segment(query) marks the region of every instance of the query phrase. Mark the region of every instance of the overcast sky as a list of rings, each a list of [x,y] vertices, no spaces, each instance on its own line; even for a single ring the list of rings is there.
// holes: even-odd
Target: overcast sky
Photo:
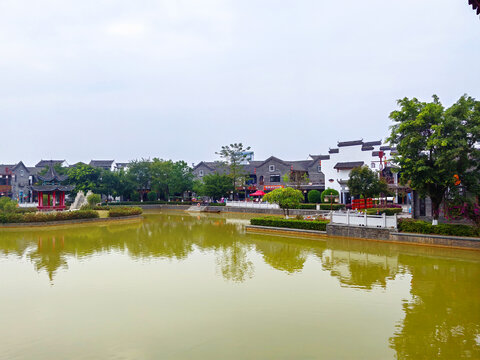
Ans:
[[[465,93],[480,99],[480,19],[465,0],[373,0],[369,1],[283,0],[192,0],[188,1],[50,0],[0,0],[0,163],[12,163],[22,160],[29,166],[41,159],[61,158],[71,163],[96,159],[123,161],[144,157],[183,159],[190,163],[216,159],[215,153],[224,143],[241,142],[252,147],[257,161],[273,155],[289,160],[307,159],[308,154],[325,153],[340,140],[385,140],[390,124],[389,113],[396,108],[396,100],[405,96],[428,100],[434,92],[448,106]]]

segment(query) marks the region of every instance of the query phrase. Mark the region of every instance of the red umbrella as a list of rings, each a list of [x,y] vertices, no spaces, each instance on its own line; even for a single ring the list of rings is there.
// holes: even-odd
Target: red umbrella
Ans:
[[[264,196],[265,194],[266,193],[260,190],[257,190],[257,191],[249,195],[252,196]]]

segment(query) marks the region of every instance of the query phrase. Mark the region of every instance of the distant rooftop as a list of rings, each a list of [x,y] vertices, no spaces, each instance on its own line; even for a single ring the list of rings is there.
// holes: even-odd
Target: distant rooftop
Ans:
[[[35,167],[44,167],[58,164],[62,165],[65,161],[66,160],[42,160],[36,164]]]
[[[110,168],[112,165],[114,161],[115,160],[91,160],[89,164],[90,166],[98,168]]]

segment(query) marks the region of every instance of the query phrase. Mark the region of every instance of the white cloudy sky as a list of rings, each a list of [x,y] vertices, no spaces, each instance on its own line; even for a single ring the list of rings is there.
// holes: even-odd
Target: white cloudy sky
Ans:
[[[465,0],[372,0],[368,1],[286,0],[142,0],[134,1],[112,0],[0,0],[0,164],[22,160],[30,165],[39,159],[64,158],[70,163],[93,158],[123,161],[143,157],[182,159],[192,162],[215,159],[214,152],[225,144],[240,141],[253,147],[257,160],[273,154],[290,160],[307,158],[308,154],[324,153],[339,140],[359,139],[374,140],[386,138],[390,124],[389,113],[396,108],[396,99],[406,96],[427,100],[435,92],[447,106],[464,93],[480,98],[480,21]]]

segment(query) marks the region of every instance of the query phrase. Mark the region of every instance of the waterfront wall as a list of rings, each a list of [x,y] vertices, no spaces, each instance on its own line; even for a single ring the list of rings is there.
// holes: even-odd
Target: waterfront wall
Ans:
[[[383,240],[387,241],[390,240],[390,236],[391,230],[384,228],[371,227],[359,226],[353,226],[334,224],[327,224],[327,233],[329,236],[340,237],[345,237],[358,238],[379,240]]]
[[[206,210],[210,212],[250,213],[256,214],[275,215],[283,215],[283,210],[279,209],[267,209],[249,208],[245,208],[225,206],[207,206]],[[192,205],[178,205],[156,204],[147,204],[143,205],[134,205],[145,209],[168,210],[186,210]],[[290,216],[303,215],[314,215],[319,214],[319,211],[315,210],[294,209],[290,209],[289,212]]]

